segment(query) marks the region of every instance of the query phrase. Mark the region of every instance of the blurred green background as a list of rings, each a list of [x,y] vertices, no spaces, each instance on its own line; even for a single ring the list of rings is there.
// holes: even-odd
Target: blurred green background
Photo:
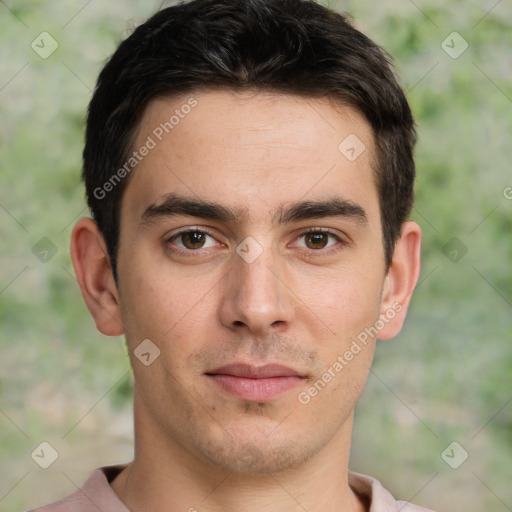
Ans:
[[[320,2],[351,13],[357,26],[391,52],[419,126],[417,196],[413,217],[422,227],[424,235],[422,273],[405,328],[395,340],[379,343],[374,366],[356,414],[351,469],[373,475],[401,499],[410,500],[443,512],[499,512],[512,509],[511,216],[512,4],[508,1],[324,1]],[[106,338],[98,333],[83,303],[70,262],[68,244],[74,220],[87,214],[80,174],[85,111],[100,68],[122,38],[136,25],[161,7],[160,2],[117,0],[109,2],[23,1],[0,2],[0,165],[2,185],[0,197],[1,263],[0,442],[0,512],[21,511],[74,492],[95,466],[127,461],[132,457],[131,374],[122,338]],[[46,471],[32,460],[31,453],[43,441],[50,442],[60,456]],[[48,32],[59,46],[49,57],[52,41],[40,32]]]

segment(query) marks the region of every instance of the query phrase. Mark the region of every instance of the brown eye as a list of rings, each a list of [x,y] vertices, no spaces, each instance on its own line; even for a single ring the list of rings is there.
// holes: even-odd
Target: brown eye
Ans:
[[[308,248],[315,249],[322,249],[326,247],[328,243],[329,239],[329,234],[320,232],[313,232],[305,235],[305,241]]]
[[[180,235],[183,245],[187,248],[191,249],[195,249],[202,248],[205,242],[206,235],[203,233],[195,231],[192,231],[184,233]]]
[[[180,249],[191,251],[213,247],[216,245],[216,241],[214,237],[206,232],[199,230],[193,230],[183,231],[171,237],[168,242]]]
[[[318,251],[330,248],[337,245],[342,246],[344,245],[342,239],[331,231],[317,229],[311,231],[305,232],[298,236],[298,245],[303,248]],[[322,251],[323,254],[328,251]]]

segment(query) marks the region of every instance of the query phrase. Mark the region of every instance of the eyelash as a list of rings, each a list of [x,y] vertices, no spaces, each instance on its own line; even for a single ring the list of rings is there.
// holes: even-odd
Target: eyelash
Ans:
[[[320,253],[318,256],[330,255],[332,252],[336,252],[348,245],[348,242],[332,231],[326,228],[312,228],[303,232],[294,239],[297,240],[309,234],[321,233],[329,235],[335,239],[335,240],[340,243],[326,249],[315,249],[301,248],[310,253]],[[171,243],[182,235],[189,233],[198,233],[205,234],[215,239],[215,235],[208,230],[203,228],[188,228],[176,233],[175,233],[164,241],[167,243]],[[174,246],[171,251],[187,257],[194,257],[194,253],[200,252],[203,249],[184,249]],[[213,249],[213,247],[205,249]],[[312,257],[312,254],[307,255]]]

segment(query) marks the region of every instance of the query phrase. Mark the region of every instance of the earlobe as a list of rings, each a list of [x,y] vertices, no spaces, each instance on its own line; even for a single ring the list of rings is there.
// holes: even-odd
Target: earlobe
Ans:
[[[123,334],[124,330],[122,323],[118,292],[113,276],[109,258],[103,236],[94,221],[89,218],[82,218],[76,224],[72,232],[70,249],[73,266],[82,295],[89,310],[95,321],[97,329],[105,335],[116,336]]]
[[[413,291],[415,287],[420,273],[421,251],[421,229],[417,223],[409,221],[403,224],[401,235],[396,244],[393,255],[393,259],[385,279],[382,297],[380,314],[384,324],[383,328],[379,333],[379,339],[389,339],[397,335],[402,328]]]

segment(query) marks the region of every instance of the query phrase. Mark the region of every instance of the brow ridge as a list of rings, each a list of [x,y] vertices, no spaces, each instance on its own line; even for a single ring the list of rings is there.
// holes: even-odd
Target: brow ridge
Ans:
[[[141,217],[141,224],[153,222],[163,218],[182,215],[208,219],[224,223],[240,224],[247,215],[248,207],[233,208],[217,203],[202,199],[171,193],[146,208]],[[368,221],[367,214],[361,206],[349,200],[337,196],[320,200],[307,200],[283,205],[274,212],[272,216],[273,225],[283,225],[304,220],[328,217],[341,217],[353,219],[365,225]]]

